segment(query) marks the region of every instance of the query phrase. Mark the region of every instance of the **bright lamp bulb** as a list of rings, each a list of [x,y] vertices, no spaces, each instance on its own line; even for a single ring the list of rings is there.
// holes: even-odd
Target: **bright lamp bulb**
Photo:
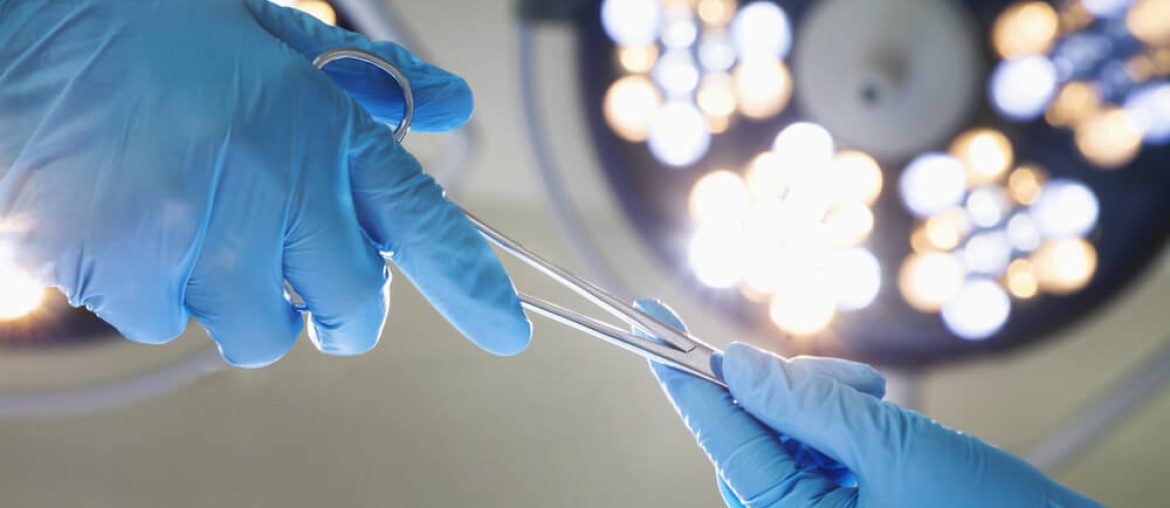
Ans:
[[[44,296],[44,288],[26,274],[10,266],[0,265],[0,320],[11,320],[21,318],[36,309],[42,301]]]

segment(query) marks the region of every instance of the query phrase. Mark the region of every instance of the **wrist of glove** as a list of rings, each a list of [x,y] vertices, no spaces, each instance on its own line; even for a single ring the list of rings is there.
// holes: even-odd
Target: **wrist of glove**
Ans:
[[[862,364],[835,359],[803,357],[783,359],[741,343],[732,343],[723,355],[723,371],[728,390],[665,366],[651,365],[656,377],[716,469],[721,491],[730,507],[835,507],[864,506],[934,507],[1099,507],[1097,503],[1056,483],[1031,465],[974,437],[950,429],[918,413],[882,400],[886,382],[874,369]],[[682,322],[665,306],[653,300],[641,300],[638,307],[665,322],[682,328]],[[817,463],[801,456],[800,448],[787,443],[793,439],[832,459],[836,464]],[[852,475],[839,473],[838,464]]]

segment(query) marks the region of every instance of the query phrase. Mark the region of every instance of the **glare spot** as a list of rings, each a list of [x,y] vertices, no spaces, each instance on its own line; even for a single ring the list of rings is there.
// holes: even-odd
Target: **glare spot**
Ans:
[[[604,115],[609,125],[617,135],[629,141],[638,142],[646,140],[655,117],[659,110],[662,100],[655,86],[643,76],[626,76],[614,82],[606,92],[603,105]]]
[[[603,27],[611,39],[620,45],[635,47],[651,45],[656,42],[661,13],[658,0],[604,0],[601,7],[601,19]]]
[[[936,153],[929,153],[918,156],[906,168],[900,177],[899,188],[904,203],[910,211],[919,216],[928,216],[961,203],[967,188],[967,180],[963,164],[957,159],[948,155]]]
[[[992,336],[1001,329],[1009,317],[1011,304],[1010,299],[1002,287],[994,281],[985,279],[974,279],[967,282],[942,308],[942,317],[945,324],[955,335],[968,340],[980,340]]]
[[[776,4],[766,1],[756,1],[744,5],[735,16],[731,25],[733,43],[741,60],[764,59],[784,59],[790,50],[792,41],[791,25],[785,12]]]
[[[784,109],[791,97],[792,91],[792,79],[788,69],[780,60],[757,60],[742,62],[733,71],[740,110],[743,115],[752,119],[765,119],[774,116]]]
[[[717,227],[699,228],[692,238],[689,250],[689,262],[694,273],[703,284],[715,288],[726,288],[734,286],[742,279],[744,270],[743,255],[745,251],[742,230],[735,228]]]
[[[750,205],[750,197],[743,179],[733,172],[722,170],[707,173],[697,181],[690,194],[689,205],[690,214],[695,221],[701,224],[719,224],[736,226],[745,219]]]
[[[662,163],[674,166],[685,166],[697,162],[707,151],[711,136],[704,116],[695,105],[687,101],[675,101],[665,105],[656,116],[651,126],[648,141],[648,146],[652,154]]]
[[[45,295],[45,289],[33,279],[23,272],[7,264],[0,264],[0,321],[17,319],[26,316],[40,305]]]
[[[1044,186],[1036,203],[1031,208],[1031,214],[1035,219],[1037,227],[1045,238],[1060,238],[1084,236],[1091,232],[1098,222],[1099,204],[1094,192],[1083,184],[1072,180],[1064,179],[1055,179]]]
[[[1097,253],[1089,242],[1080,238],[1070,238],[1046,242],[1032,255],[1031,260],[1035,268],[1036,277],[1042,290],[1057,294],[1066,294],[1082,289],[1091,279],[1097,268]]]
[[[990,96],[993,104],[1000,113],[1013,120],[1026,121],[1040,116],[1048,106],[1056,91],[1057,81],[1056,68],[1050,60],[1044,56],[1032,55],[1002,61],[993,72],[990,84]]]
[[[879,262],[870,251],[862,248],[853,248],[835,253],[830,263],[828,272],[831,276],[838,307],[845,310],[855,310],[864,308],[871,304],[876,297],[881,287],[881,271]]]
[[[963,284],[965,272],[961,263],[953,255],[936,252],[913,254],[904,262],[899,275],[899,287],[907,302],[917,309],[924,312],[935,312],[959,291]]]

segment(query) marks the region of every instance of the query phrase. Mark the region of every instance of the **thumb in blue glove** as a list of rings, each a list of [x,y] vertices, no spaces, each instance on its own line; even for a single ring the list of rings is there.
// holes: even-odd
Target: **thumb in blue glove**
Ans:
[[[784,360],[745,344],[733,343],[725,350],[722,370],[730,391],[659,364],[653,367],[668,396],[716,468],[721,493],[730,507],[835,507],[868,506],[930,507],[1096,507],[1100,505],[1048,479],[1041,472],[1017,458],[968,435],[956,432],[922,415],[881,400],[885,382],[875,370],[862,364],[834,359],[803,357]],[[823,452],[848,468],[858,480],[856,485],[841,486],[818,468],[800,464],[780,442],[781,433]],[[662,305],[642,300],[641,307],[668,323],[682,324]]]

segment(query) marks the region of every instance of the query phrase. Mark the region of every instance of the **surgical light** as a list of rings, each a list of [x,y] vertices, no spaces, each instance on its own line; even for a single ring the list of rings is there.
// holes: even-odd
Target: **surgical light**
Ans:
[[[611,84],[604,100],[604,114],[611,129],[620,136],[631,141],[642,141],[647,139],[656,116],[662,103],[662,99],[657,89],[649,80],[642,76],[626,76]]]
[[[925,237],[932,248],[944,251],[954,250],[965,239],[972,229],[971,218],[963,208],[954,207],[931,217],[924,224]]]
[[[740,111],[744,116],[754,119],[766,119],[774,116],[784,109],[787,105],[792,93],[792,80],[788,68],[779,60],[760,59],[739,63],[733,72]]]
[[[781,163],[795,171],[826,171],[835,155],[835,148],[832,136],[824,127],[810,122],[799,122],[786,127],[778,134],[773,143],[772,150],[781,158]]]
[[[832,288],[820,281],[812,280],[794,287],[783,288],[773,295],[769,308],[769,316],[775,325],[786,332],[800,336],[806,336],[822,331],[830,325],[836,314],[836,301]]]
[[[1099,203],[1094,193],[1082,183],[1065,179],[1055,179],[1044,186],[1037,201],[1031,208],[1031,216],[1035,218],[1037,228],[1045,238],[1058,238],[1081,237],[1090,233],[1097,224],[1099,213]]]
[[[606,33],[618,44],[629,47],[639,47],[651,45],[657,40],[660,21],[661,11],[658,0],[603,0],[601,7],[601,20]]]
[[[1011,5],[997,19],[992,28],[992,43],[1000,56],[1006,58],[1045,53],[1052,47],[1060,28],[1057,13],[1049,4],[1041,1],[1033,1]]]
[[[1016,214],[1008,221],[1007,228],[1008,237],[1014,250],[1021,252],[1030,252],[1039,247],[1042,239],[1040,231],[1030,213],[1024,211]]]
[[[1031,165],[1023,165],[1011,172],[1008,177],[1008,184],[1007,189],[1012,199],[1016,202],[1025,205],[1033,204],[1041,192],[1046,177],[1042,169]]]
[[[667,51],[657,62],[652,72],[655,83],[659,86],[671,97],[688,97],[697,87],[700,77],[700,72],[690,51],[675,49]]]
[[[1002,61],[994,71],[991,77],[989,93],[992,103],[999,113],[1010,119],[1021,121],[1031,120],[1039,116],[1045,111],[1056,92],[1057,84],[1057,69],[1047,57],[1039,55],[1029,55]]]
[[[877,259],[872,252],[864,248],[854,248],[837,252],[833,255],[829,265],[828,272],[831,278],[837,305],[841,310],[858,310],[869,306],[875,299],[881,287],[881,266]]]
[[[326,24],[333,25],[337,25],[337,15],[334,9],[328,2],[321,0],[297,0],[293,6],[297,9],[309,14]]]
[[[1096,16],[1109,18],[1110,17],[1116,17],[1123,14],[1134,0],[1080,0],[1081,5],[1090,13]]]
[[[968,179],[974,185],[990,183],[999,180],[1006,172],[1013,162],[1014,155],[1011,144],[1005,135],[993,129],[982,128],[968,131],[962,134],[951,144],[950,153],[964,163],[968,171]]]
[[[776,4],[765,1],[754,1],[743,6],[735,16],[731,24],[731,31],[733,43],[742,60],[769,60],[784,59],[792,46],[792,32],[791,25],[785,12]]]
[[[1074,81],[1066,84],[1061,88],[1045,113],[1045,117],[1049,124],[1059,127],[1068,126],[1074,127],[1095,114],[1101,109],[1102,100],[1100,88],[1095,84],[1083,81]]]
[[[737,285],[744,276],[743,256],[745,252],[744,239],[740,229],[717,226],[712,226],[699,229],[691,239],[689,250],[689,262],[693,272],[702,283],[713,288],[727,288]]]
[[[942,317],[948,328],[958,336],[970,340],[978,340],[985,339],[996,333],[1006,322],[1010,314],[1011,304],[1009,297],[1000,285],[990,279],[973,279],[966,282],[953,297],[942,307]]]
[[[1031,260],[1035,268],[1037,280],[1041,289],[1058,294],[1068,294],[1082,289],[1091,279],[1097,268],[1097,254],[1095,248],[1086,240],[1079,238],[1067,238],[1044,243],[1032,256]]]
[[[876,201],[882,190],[884,178],[880,167],[874,159],[865,153],[854,150],[846,150],[837,153],[831,164],[830,177],[836,186],[839,202],[856,201],[870,206]]]
[[[733,227],[738,227],[746,217],[751,203],[747,186],[742,178],[734,172],[724,170],[707,173],[696,182],[690,194],[689,207],[691,216],[698,224],[715,224]]]
[[[964,165],[957,159],[949,155],[938,153],[929,153],[918,156],[906,168],[900,177],[899,188],[904,203],[909,210],[918,216],[928,216],[957,205],[962,201],[967,189],[967,179]]]
[[[1147,85],[1136,91],[1126,100],[1125,109],[1129,118],[1139,130],[1143,132],[1143,138],[1147,143],[1158,144],[1170,143],[1170,83],[1159,83]],[[1164,20],[1165,26],[1170,27],[1170,14]]]
[[[1030,299],[1038,294],[1039,288],[1035,273],[1034,268],[1030,260],[1026,259],[1017,259],[1010,264],[1007,270],[1006,279],[1006,285],[1008,290],[1012,296],[1021,299]]]
[[[857,61],[828,55],[811,42],[827,6],[848,2],[789,3],[782,0],[668,0],[658,3],[659,19],[652,43],[635,53],[609,33],[600,15],[584,20],[583,76],[599,76],[584,88],[592,109],[615,82],[637,74],[659,93],[644,143],[625,135],[597,108],[589,117],[608,179],[633,223],[665,265],[680,270],[704,288],[703,297],[743,324],[815,338],[796,342],[799,353],[855,355],[864,360],[912,364],[1029,342],[1099,304],[1170,231],[1151,212],[1170,208],[1147,195],[1164,188],[1154,168],[1170,148],[1161,136],[1163,87],[1170,91],[1170,48],[1144,46],[1161,24],[1133,30],[1130,11],[1155,8],[1138,0],[1104,20],[1078,3],[1028,0],[960,3],[953,12],[980,27],[993,60],[986,68],[956,69],[964,82],[974,78],[987,94],[953,92],[952,102],[973,101],[954,120],[899,152],[860,152],[914,131],[903,121],[881,122],[886,113],[921,115],[928,124],[938,104],[923,111],[898,102],[899,72],[919,72],[887,67],[900,62],[918,67],[919,51],[954,43],[902,36],[911,52],[883,46],[894,63],[862,54]],[[809,101],[829,87],[810,69],[840,67],[844,83],[875,64],[882,93],[869,123],[884,141],[872,144]],[[841,102],[875,100],[863,80],[839,91]],[[867,35],[828,28],[823,44],[865,42]],[[1085,172],[1109,164],[1146,169],[1119,182],[1105,172]],[[653,54],[654,66],[627,64],[631,54]],[[859,0],[857,13],[884,9]],[[1111,212],[1120,202],[1131,208],[1124,213]],[[922,87],[905,96],[922,96]]]
[[[0,321],[13,320],[26,316],[40,306],[45,294],[45,289],[25,273],[8,264],[0,264]]]
[[[696,7],[700,19],[705,23],[712,26],[726,26],[733,18],[737,10],[737,2],[734,0],[699,0]]]
[[[1109,169],[1119,168],[1131,162],[1140,152],[1142,140],[1142,132],[1128,112],[1121,108],[1110,108],[1083,122],[1076,128],[1075,137],[1076,145],[1087,159],[1098,166]]]
[[[711,134],[705,117],[695,104],[689,101],[672,101],[663,106],[658,112],[651,124],[648,139],[648,147],[658,160],[672,166],[686,166],[696,163],[706,152],[711,140]]]
[[[1153,46],[1165,46],[1170,45],[1170,0],[1136,0],[1126,15],[1126,26],[1133,35],[1147,44]]]
[[[731,77],[725,74],[710,74],[703,79],[696,96],[696,103],[707,116],[710,123],[712,118],[727,120],[735,113],[737,107],[733,81]],[[715,132],[721,132],[722,130],[711,128]]]
[[[1007,234],[1001,231],[991,231],[974,234],[967,242],[962,251],[964,265],[969,272],[993,276],[998,276],[1004,273],[1012,259],[1012,247]]]
[[[618,59],[623,68],[628,72],[636,74],[641,74],[648,73],[654,66],[658,59],[659,53],[657,46],[653,45],[624,47],[618,49]]]
[[[709,71],[718,72],[725,72],[730,70],[735,64],[737,57],[735,50],[724,31],[712,30],[704,33],[703,38],[699,46],[698,52],[699,60],[702,66]]]
[[[899,287],[907,302],[915,308],[924,312],[936,312],[960,290],[963,284],[965,272],[961,263],[954,255],[938,252],[928,252],[909,256],[903,264],[899,276]]]
[[[979,188],[971,191],[966,200],[966,209],[972,222],[978,227],[989,228],[996,226],[1004,219],[1010,209],[1010,204],[1006,193],[1002,187],[992,185]]]

